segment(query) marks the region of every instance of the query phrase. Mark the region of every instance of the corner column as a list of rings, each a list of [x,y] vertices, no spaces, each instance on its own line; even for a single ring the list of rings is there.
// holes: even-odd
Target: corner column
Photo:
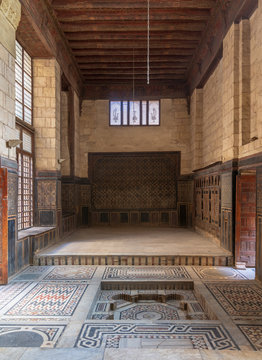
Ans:
[[[61,86],[61,77],[59,65],[55,59],[33,59],[34,103],[34,117],[35,139],[35,168],[36,172],[35,185],[35,225],[42,226],[56,226],[58,238],[60,236],[61,230],[61,177],[59,160],[60,158],[60,108]]]

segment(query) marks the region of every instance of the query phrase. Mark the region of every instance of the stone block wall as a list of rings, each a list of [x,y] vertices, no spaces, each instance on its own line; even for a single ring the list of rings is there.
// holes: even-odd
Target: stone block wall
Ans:
[[[203,90],[203,107],[202,130],[202,167],[206,166],[217,161],[221,160],[223,127],[222,126],[222,120],[223,116],[222,109],[222,84],[221,80],[223,77],[223,67],[221,61],[217,68],[208,81]]]
[[[87,100],[83,101],[81,110],[80,123],[80,156],[81,162],[80,173],[81,177],[88,177],[88,152],[130,152],[134,151],[138,152],[143,151],[181,151],[181,173],[185,174],[189,173],[191,169],[190,128],[190,117],[188,112],[186,99],[161,99],[161,115],[160,126],[155,127],[151,126],[141,127],[109,127],[109,101],[99,100],[95,101]]]
[[[60,154],[62,159],[66,159],[65,160],[61,165],[61,175],[64,176],[69,176],[70,174],[70,164],[69,143],[69,128],[68,130],[69,122],[69,108],[68,97],[69,95],[67,91],[62,91],[61,94],[61,124],[60,128],[61,132],[61,152]]]
[[[35,157],[36,161],[35,165],[37,170],[54,170],[52,171],[60,170],[60,166],[57,161],[60,157],[60,81],[60,69],[58,64],[55,59],[33,59],[33,88],[34,106],[33,110],[34,116],[35,140]]]

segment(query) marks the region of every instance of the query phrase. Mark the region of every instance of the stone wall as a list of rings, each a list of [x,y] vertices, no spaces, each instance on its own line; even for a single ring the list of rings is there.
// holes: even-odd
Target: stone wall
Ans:
[[[61,93],[61,80],[60,67],[55,59],[33,59],[33,88],[34,104],[33,111],[34,115],[35,141],[35,167],[36,171],[35,186],[35,219],[34,224],[40,226],[44,226],[57,225],[58,237],[61,230],[62,223],[61,216],[61,192],[60,165],[57,160],[60,159],[60,117],[61,111],[60,107]]]
[[[69,95],[67,91],[62,91],[61,94],[61,123],[60,127],[61,131],[61,158],[65,160],[61,165],[61,174],[62,176],[66,176],[70,175],[70,164],[69,143],[69,128],[68,130],[69,122],[69,108],[68,95]]]
[[[217,161],[221,161],[222,143],[222,129],[223,131],[222,124],[223,113],[222,106],[222,84],[221,79],[223,79],[223,67],[221,61],[217,67],[215,71],[210,78],[203,90],[203,100],[202,145],[202,167],[206,166]]]
[[[53,59],[33,59],[33,88],[34,106],[33,110],[34,116],[35,140],[35,154],[36,161],[35,165],[37,170],[60,170],[60,166],[57,161],[60,157],[60,78],[60,69],[58,63]]]
[[[190,117],[187,110],[187,104],[186,99],[161,99],[161,115],[160,126],[154,127],[109,127],[109,101],[104,101],[100,100],[94,101],[83,100],[80,119],[80,154],[81,162],[80,177],[88,177],[88,152],[125,152],[158,151],[181,151],[181,173],[185,174],[189,173],[191,169],[190,128]]]

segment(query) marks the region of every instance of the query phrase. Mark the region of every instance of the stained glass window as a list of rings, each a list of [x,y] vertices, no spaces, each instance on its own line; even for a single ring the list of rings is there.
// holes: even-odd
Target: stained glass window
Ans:
[[[135,101],[110,101],[110,115],[109,124],[112,126],[153,126],[160,125],[160,101],[158,100],[147,101],[147,100],[140,101],[139,99]]]

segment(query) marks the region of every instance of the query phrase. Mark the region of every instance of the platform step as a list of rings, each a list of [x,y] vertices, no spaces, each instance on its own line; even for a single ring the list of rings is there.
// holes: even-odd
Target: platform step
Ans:
[[[50,265],[109,265],[118,266],[116,265],[125,266],[169,266],[180,265],[184,266],[188,265],[201,266],[233,266],[233,256],[199,256],[175,255],[153,256],[133,256],[121,255],[123,256],[115,255],[101,255],[97,256],[85,255],[41,255],[39,254],[34,256],[34,265],[39,266]]]

